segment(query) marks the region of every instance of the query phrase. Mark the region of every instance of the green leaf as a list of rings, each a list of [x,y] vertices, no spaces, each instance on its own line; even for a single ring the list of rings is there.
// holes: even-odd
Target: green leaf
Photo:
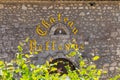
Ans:
[[[80,66],[84,66],[85,64],[85,62],[84,61],[80,61]]]
[[[30,55],[26,54],[25,55],[26,58],[30,58]]]
[[[27,67],[26,63],[25,65],[24,63],[22,66],[23,69]]]
[[[75,48],[75,44],[71,44],[71,48],[75,49],[73,48]]]
[[[14,71],[17,73],[21,71],[21,70],[19,68]]]
[[[0,68],[3,68],[4,66],[4,62],[2,61],[0,61]]]
[[[73,51],[69,53],[68,56],[71,57],[75,56],[77,53],[76,51]]]
[[[52,66],[51,71],[56,71],[58,69],[54,67],[53,68]]]
[[[34,52],[34,54],[38,54],[38,52]]]
[[[30,64],[31,69],[32,68],[33,68],[37,67],[33,64]]]
[[[28,42],[29,41],[29,37],[27,37],[25,41],[26,42]]]
[[[98,56],[96,56],[91,59],[94,61],[95,61],[99,59],[101,57]]]
[[[101,75],[101,71],[100,69],[97,73],[97,75]]]
[[[22,52],[23,50],[23,49],[20,45],[17,47],[19,52]]]

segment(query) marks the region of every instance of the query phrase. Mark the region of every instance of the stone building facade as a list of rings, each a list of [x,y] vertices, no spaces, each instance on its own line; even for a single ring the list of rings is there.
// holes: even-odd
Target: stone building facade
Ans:
[[[89,58],[92,56],[99,55],[100,58],[96,63],[98,67],[103,69],[109,72],[107,74],[102,76],[102,80],[106,80],[111,77],[115,75],[120,73],[120,71],[118,71],[118,68],[120,68],[120,2],[118,1],[64,1],[45,1],[29,0],[31,1],[25,0],[18,1],[16,0],[11,0],[13,1],[8,0],[4,1],[0,0],[0,59],[7,61],[11,60],[13,58],[17,51],[17,45],[22,41],[29,37],[32,42],[36,42],[37,47],[41,47],[39,48],[42,49],[38,55],[33,60],[37,61],[38,64],[42,64],[51,57],[54,58],[66,58],[65,55],[69,53],[66,46],[71,40],[76,39],[76,44],[80,45],[84,44],[85,48],[84,50],[81,50],[82,55],[83,53],[84,58]],[[76,64],[77,64],[77,58],[75,57],[76,58],[71,58],[70,61]],[[24,48],[26,52],[27,51],[31,48],[29,44]]]

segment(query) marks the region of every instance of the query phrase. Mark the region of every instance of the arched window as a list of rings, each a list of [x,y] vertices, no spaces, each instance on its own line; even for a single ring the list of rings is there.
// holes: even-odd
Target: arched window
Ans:
[[[67,35],[67,34],[63,28],[57,28],[54,33],[54,35]]]

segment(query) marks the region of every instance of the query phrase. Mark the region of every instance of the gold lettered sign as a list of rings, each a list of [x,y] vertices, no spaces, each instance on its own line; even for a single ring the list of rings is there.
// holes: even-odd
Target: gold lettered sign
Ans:
[[[62,21],[64,22],[64,24],[67,24],[68,27],[71,29],[73,34],[76,35],[78,33],[78,29],[74,26],[74,22],[69,20],[67,17],[64,17],[63,20],[62,20],[62,17],[60,13],[57,15],[57,19],[55,19],[54,17],[51,16],[51,17],[49,18],[49,21],[46,20],[44,19],[41,21],[41,25],[39,24],[36,26],[36,32],[39,36],[46,36],[48,34],[48,31],[54,23],[58,22],[58,23]],[[42,28],[44,28],[42,29]],[[44,30],[43,30],[44,29]]]
[[[39,52],[44,51],[48,51],[53,50],[51,51],[60,50],[64,50],[69,51],[71,49],[79,49],[77,48],[81,49],[85,48],[84,47],[83,43],[81,46],[81,44],[73,43],[65,43],[64,45],[58,44],[53,40],[51,41],[46,41],[45,43],[41,44],[38,45],[36,40],[34,39],[32,40],[30,40],[30,52],[33,52],[38,51]],[[44,49],[44,50],[43,51],[43,49]]]
[[[38,35],[43,37],[47,35],[48,34],[48,30],[52,27],[51,26],[57,23],[62,22],[67,25],[67,26],[75,36],[78,32],[78,29],[74,26],[74,22],[69,20],[69,18],[67,17],[62,18],[61,14],[59,13],[57,16],[57,18],[55,18],[51,16],[50,16],[48,21],[44,19],[40,21],[42,22],[36,26],[36,32]],[[56,44],[56,41],[55,40],[51,41],[46,41],[45,43],[41,44],[37,44],[37,41],[35,39],[31,39],[30,42],[29,47],[30,45],[30,52],[35,52],[36,51],[40,52],[43,51],[44,48],[44,51],[49,51],[51,48],[52,51],[57,50],[63,50],[63,49],[68,51],[72,48],[74,47],[72,46],[70,46],[72,45],[68,43],[64,44],[65,45]],[[73,45],[76,47],[74,48],[79,48],[80,46],[78,44],[72,44]]]

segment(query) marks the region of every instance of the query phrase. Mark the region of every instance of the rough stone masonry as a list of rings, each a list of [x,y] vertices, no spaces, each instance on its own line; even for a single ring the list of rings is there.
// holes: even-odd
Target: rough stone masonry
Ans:
[[[85,58],[89,58],[89,54],[93,55],[99,55],[100,59],[96,62],[98,68],[102,68],[104,70],[109,72],[105,75],[103,75],[101,80],[106,80],[111,77],[115,75],[120,73],[118,69],[119,67],[120,69],[120,1],[44,1],[30,0],[32,1],[23,0],[19,1],[15,0],[9,1],[11,0],[2,1],[0,0],[0,59],[7,61],[11,60],[13,58],[17,51],[17,46],[19,42],[24,40],[28,37],[30,37],[30,39],[36,39],[37,43],[37,44],[41,44],[43,45],[43,49],[42,53],[38,54],[36,58],[37,63],[42,64],[51,57],[55,58],[56,57],[63,57],[68,53],[67,51],[63,49],[59,50],[57,49],[53,51],[52,49],[51,51],[51,46],[47,47],[50,49],[46,51],[44,46],[45,46],[46,41],[56,41],[56,48],[59,43],[62,47],[66,42],[75,38],[78,44],[84,44],[85,46],[85,50],[81,53],[85,54]],[[36,25],[40,24],[43,19],[49,21],[50,16],[52,16],[56,19],[59,13],[61,14],[62,18],[66,17],[70,20],[74,22],[74,26],[78,29],[78,31],[76,35],[73,34],[71,29],[65,24],[57,22],[56,21],[56,25],[52,25],[50,29],[49,28],[48,33],[47,35],[43,37],[36,34]],[[60,26],[63,30],[63,33],[65,33],[65,35],[56,35],[54,33]],[[28,45],[25,49],[26,51],[30,49],[29,48]],[[76,59],[73,59],[73,62],[76,62]],[[57,34],[57,30],[56,33]]]

